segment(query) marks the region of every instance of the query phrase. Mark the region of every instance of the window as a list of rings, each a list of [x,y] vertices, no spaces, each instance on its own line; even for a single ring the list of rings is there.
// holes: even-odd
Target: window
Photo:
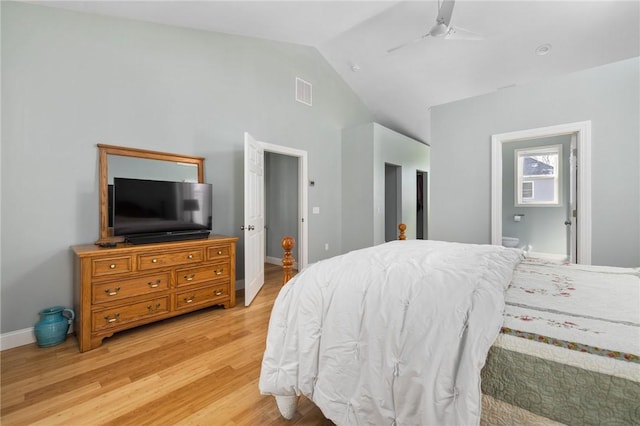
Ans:
[[[562,145],[519,149],[515,150],[516,174],[516,206],[559,206],[561,202],[561,169]]]

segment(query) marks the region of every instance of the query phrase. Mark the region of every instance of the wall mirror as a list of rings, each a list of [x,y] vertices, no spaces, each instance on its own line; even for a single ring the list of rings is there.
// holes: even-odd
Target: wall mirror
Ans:
[[[111,199],[110,195],[114,177],[120,177],[157,180],[196,182],[204,183],[204,158],[132,148],[98,144],[99,156],[99,200],[100,204],[99,211],[100,216],[99,221],[100,230],[98,243],[121,241],[122,237],[113,237],[113,230],[110,225]]]

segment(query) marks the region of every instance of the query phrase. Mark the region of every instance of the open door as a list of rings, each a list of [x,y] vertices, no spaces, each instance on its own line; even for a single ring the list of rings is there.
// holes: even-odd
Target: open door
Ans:
[[[260,143],[255,140],[250,134],[245,132],[244,155],[244,224],[242,228],[244,232],[245,293],[245,306],[249,306],[263,285],[264,281],[265,240],[264,217],[264,151]]]
[[[570,263],[577,263],[577,242],[576,223],[578,219],[577,200],[577,159],[576,134],[572,134],[569,157],[569,164],[570,170],[569,174],[570,178],[569,189],[569,201],[568,205],[567,218],[565,222],[567,226],[568,250],[568,255]]]

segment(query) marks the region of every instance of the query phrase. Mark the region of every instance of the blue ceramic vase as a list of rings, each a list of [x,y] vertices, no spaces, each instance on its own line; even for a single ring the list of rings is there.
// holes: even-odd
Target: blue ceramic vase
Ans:
[[[35,325],[34,330],[38,346],[43,347],[53,346],[58,344],[64,342],[70,325],[75,316],[74,310],[58,306],[42,309],[39,313],[41,320]]]

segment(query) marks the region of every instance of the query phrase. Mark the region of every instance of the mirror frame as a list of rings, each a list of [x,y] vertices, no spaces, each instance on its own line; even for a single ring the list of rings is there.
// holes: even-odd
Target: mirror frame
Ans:
[[[115,155],[174,162],[188,163],[197,165],[198,183],[204,183],[204,157],[189,156],[185,155],[161,152],[142,149],[115,146],[102,144],[98,144],[99,156],[99,239],[96,244],[107,242],[121,241],[122,237],[113,237],[113,229],[108,226],[108,155]]]

